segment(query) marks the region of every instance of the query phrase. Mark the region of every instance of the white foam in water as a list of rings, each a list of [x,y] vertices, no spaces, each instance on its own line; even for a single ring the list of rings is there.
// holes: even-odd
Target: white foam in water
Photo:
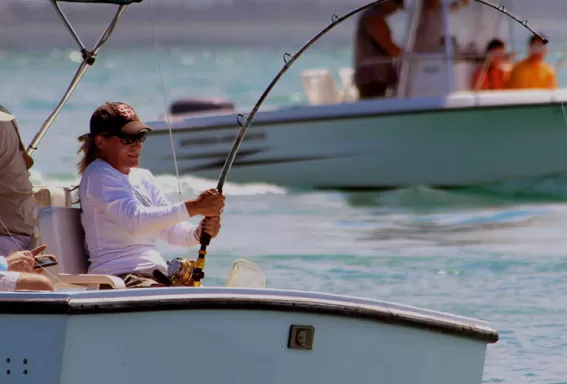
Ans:
[[[271,194],[286,194],[286,189],[278,186],[261,183],[237,184],[226,182],[223,188],[223,194],[229,196],[245,196]],[[180,176],[180,182],[182,191],[184,198],[188,199],[197,195],[203,191],[212,188],[216,188],[217,180],[213,180],[189,176]],[[47,185],[63,187],[72,187],[78,185],[80,180],[79,177],[74,178],[66,178],[44,177],[39,171],[31,169],[30,175],[31,180],[34,185]],[[176,177],[171,175],[157,175],[156,178],[158,184],[166,196],[173,201],[177,201],[179,194],[179,186]]]
[[[376,198],[376,201],[383,205],[393,208],[411,208],[416,209],[421,208],[425,209],[454,208],[467,208],[473,205],[477,205],[481,206],[486,203],[487,198],[482,196],[475,196],[471,194],[462,193],[460,194],[448,191],[435,189],[425,186],[413,186],[380,193]]]
[[[50,185],[48,186],[65,187],[73,187],[79,183],[79,178],[74,179],[66,178],[65,179],[59,178],[44,177],[40,172],[32,168],[30,171],[30,180],[34,186],[38,185],[45,186]]]
[[[223,193],[226,195],[247,195],[270,194],[285,194],[287,189],[280,187],[263,183],[237,184],[226,182],[223,188]],[[217,184],[217,180],[205,179],[192,176],[180,176],[182,192],[185,193],[197,194],[206,189],[215,188]],[[174,193],[178,193],[178,183],[176,177],[171,175],[161,175],[156,177],[159,184],[163,189],[164,193],[169,194]]]

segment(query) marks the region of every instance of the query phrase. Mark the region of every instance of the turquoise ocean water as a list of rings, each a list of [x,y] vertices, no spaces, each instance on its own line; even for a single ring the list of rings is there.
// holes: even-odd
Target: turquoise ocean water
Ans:
[[[297,192],[278,186],[260,184],[226,185],[227,202],[221,235],[212,242],[206,270],[206,285],[222,284],[235,258],[246,258],[262,266],[270,287],[314,290],[360,296],[403,303],[485,319],[500,332],[501,341],[489,347],[484,378],[488,383],[567,383],[567,174],[550,178],[455,192],[433,190],[425,186],[381,193]],[[103,49],[95,66],[88,72],[35,154],[34,180],[39,183],[73,184],[77,182],[75,170],[77,144],[76,137],[88,129],[88,119],[93,109],[104,101],[115,100],[130,102],[144,119],[157,118],[165,109],[156,51],[152,48]],[[240,107],[251,107],[283,63],[281,50],[273,48],[179,46],[160,48],[159,58],[167,102],[180,97],[207,96],[226,96]],[[2,78],[0,102],[18,117],[24,141],[28,143],[63,93],[78,64],[77,54],[70,50],[44,50],[29,52],[0,51],[0,71]],[[302,69],[323,66],[334,71],[350,64],[350,48],[339,46],[312,49],[292,67],[273,91],[265,105],[304,103],[299,74]],[[216,185],[216,181],[184,176],[182,182],[185,198]],[[179,198],[175,176],[159,176],[159,182],[173,200]],[[159,245],[166,257],[196,256],[196,251]],[[562,74],[562,85],[567,84],[567,77]]]

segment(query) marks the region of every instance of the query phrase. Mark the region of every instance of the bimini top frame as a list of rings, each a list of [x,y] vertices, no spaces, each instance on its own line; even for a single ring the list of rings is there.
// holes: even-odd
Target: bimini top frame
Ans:
[[[120,18],[128,6],[133,3],[140,3],[144,0],[47,0],[51,2],[66,27],[74,39],[82,55],[83,60],[64,95],[56,107],[46,120],[27,148],[27,154],[30,155],[36,150],[41,140],[54,121],[76,87],[86,72],[87,69],[94,64],[96,56],[102,47],[110,37]],[[102,4],[113,4],[118,5],[118,9],[115,15],[93,48],[89,51],[82,42],[64,13],[59,4],[60,2],[75,3]]]
[[[128,5],[134,3],[139,3],[143,1],[144,0],[50,0],[48,1],[57,2],[79,3],[101,4],[109,4],[124,5]]]

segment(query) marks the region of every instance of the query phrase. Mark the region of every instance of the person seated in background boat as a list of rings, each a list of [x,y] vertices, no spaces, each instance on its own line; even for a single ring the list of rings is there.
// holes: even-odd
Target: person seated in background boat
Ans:
[[[354,61],[354,82],[357,87],[361,99],[385,97],[388,88],[398,84],[398,73],[392,59],[402,56],[403,51],[392,39],[391,31],[386,21],[387,17],[404,8],[404,0],[390,0],[372,7],[362,12],[359,18],[355,36]]]
[[[0,255],[0,292],[6,292],[26,290],[53,291],[55,290],[54,286],[50,279],[42,275],[43,269],[39,268],[34,269],[35,257],[45,250],[47,247],[44,244],[31,250],[17,251],[5,256]]]
[[[511,72],[507,86],[510,89],[553,89],[558,88],[558,84],[556,76],[556,72],[554,68],[545,62],[547,50],[546,46],[540,37],[533,35],[528,41],[528,56],[523,60],[515,64]]]
[[[82,211],[81,218],[85,233],[86,250],[89,255],[89,273],[114,275],[122,278],[127,288],[138,288],[164,286],[158,279],[154,278],[154,269],[167,275],[167,265],[154,244],[159,238],[172,245],[190,247],[198,245],[202,230],[214,238],[220,231],[220,215],[224,205],[225,197],[215,189],[210,189],[200,194],[196,199],[174,204],[167,200],[150,171],[138,167],[146,132],[151,130],[138,116],[132,107],[125,103],[109,102],[97,108],[90,118],[90,132],[80,136],[82,158],[78,165],[81,178],[79,188],[80,203]],[[208,217],[195,226],[186,221],[197,215]]]
[[[23,145],[17,124],[14,118],[6,108],[0,106],[0,254],[7,255],[20,250],[27,250],[31,249],[37,218],[37,207],[29,172],[33,164],[32,158],[27,154]]]
[[[471,81],[471,89],[476,90],[500,90],[505,89],[510,73],[510,67],[505,50],[505,44],[502,40],[495,38],[488,43],[485,52],[485,63],[474,71]]]

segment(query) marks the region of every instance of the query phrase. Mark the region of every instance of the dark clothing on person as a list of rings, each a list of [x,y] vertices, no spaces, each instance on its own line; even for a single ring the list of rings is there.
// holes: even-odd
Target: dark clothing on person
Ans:
[[[381,97],[385,96],[387,88],[391,86],[395,86],[398,82],[398,74],[391,57],[389,53],[377,43],[368,30],[368,19],[377,16],[384,17],[381,8],[382,3],[363,12],[359,19],[355,35],[354,64],[355,69],[354,78],[354,83],[359,89],[360,98],[377,97]]]

